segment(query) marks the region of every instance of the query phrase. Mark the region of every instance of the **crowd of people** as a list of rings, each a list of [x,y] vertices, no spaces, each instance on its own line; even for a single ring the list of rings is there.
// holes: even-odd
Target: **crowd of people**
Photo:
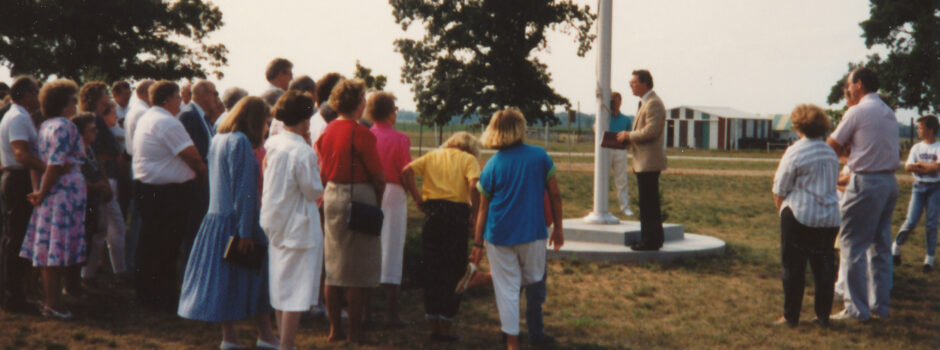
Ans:
[[[363,81],[332,72],[316,80],[306,75],[294,78],[292,62],[278,57],[264,72],[270,88],[255,97],[237,86],[221,93],[207,80],[183,83],[152,81],[78,84],[64,79],[42,83],[30,77],[16,77],[0,110],[0,190],[3,228],[0,243],[0,306],[11,312],[39,312],[48,318],[72,318],[60,295],[84,296],[87,289],[99,288],[98,270],[107,263],[119,285],[133,286],[137,302],[148,309],[221,325],[221,349],[244,349],[233,326],[236,321],[253,318],[257,327],[256,348],[292,349],[302,314],[325,314],[330,322],[329,340],[369,345],[363,326],[372,292],[380,286],[386,295],[384,324],[388,327],[407,326],[398,315],[409,195],[425,217],[422,228],[419,275],[431,342],[457,342],[452,326],[466,288],[492,284],[506,347],[519,348],[520,296],[525,293],[530,342],[537,345],[555,342],[543,331],[541,310],[546,294],[546,250],[564,245],[561,197],[552,160],[543,149],[525,144],[526,120],[517,108],[495,112],[480,139],[464,131],[455,134],[437,149],[412,160],[409,138],[395,129],[398,108],[393,93],[369,91]],[[915,178],[907,219],[892,245],[891,218],[899,191],[894,175],[900,154],[895,113],[879,98],[877,74],[861,67],[850,74],[844,92],[850,107],[828,139],[830,120],[818,106],[798,105],[789,116],[800,139],[785,151],[774,178],[773,193],[780,217],[784,312],[776,324],[798,325],[807,261],[814,272],[816,322],[826,326],[830,320],[862,320],[889,316],[892,264],[900,264],[900,249],[925,211],[927,248],[924,271],[933,270],[940,197],[940,146],[935,142],[940,123],[933,115],[918,119],[918,134],[924,141],[914,146],[905,167]],[[658,175],[666,168],[663,135],[665,111],[648,70],[633,71],[630,90],[642,100],[634,121],[619,114],[620,94],[614,95],[615,123],[610,127],[632,155],[640,196],[641,239],[633,250],[659,250],[663,244]],[[614,156],[621,212],[631,216],[626,189],[626,150]],[[480,147],[497,151],[481,169]],[[843,301],[845,310],[829,315],[835,298]],[[485,252],[491,273],[477,271]],[[833,246],[839,247],[838,273]]]
[[[519,348],[519,294],[525,287],[531,342],[540,344],[554,342],[542,329],[541,306],[545,299],[546,249],[563,245],[561,201],[553,162],[544,150],[524,144],[526,121],[519,109],[505,109],[494,115],[481,140],[467,132],[456,133],[438,149],[412,160],[409,138],[395,129],[398,108],[393,93],[369,91],[363,81],[329,72],[317,81],[306,75],[294,78],[292,62],[278,57],[268,65],[265,74],[270,88],[255,96],[236,86],[219,93],[212,81],[200,80],[179,84],[169,81],[87,82],[80,86],[66,79],[41,82],[26,76],[15,78],[0,116],[0,152],[3,232],[0,271],[3,309],[12,312],[36,312],[51,318],[72,319],[62,293],[80,297],[105,285],[97,275],[102,266],[110,266],[116,285],[133,287],[137,303],[153,312],[177,314],[184,318],[221,324],[221,349],[244,348],[233,326],[237,320],[254,319],[258,332],[255,347],[292,349],[303,313],[326,314],[330,324],[329,340],[370,344],[363,327],[371,292],[380,286],[385,294],[385,326],[406,327],[398,313],[409,195],[425,215],[421,243],[420,277],[431,342],[458,341],[451,327],[466,288],[493,284],[507,348]],[[484,247],[489,257],[491,275],[477,271]],[[481,170],[480,147],[499,151]],[[381,232],[363,229],[360,220],[381,222]],[[357,208],[381,208],[379,216],[363,216]]]
[[[913,174],[914,181],[907,217],[892,245],[891,220],[899,194],[895,171],[900,165],[900,148],[897,119],[892,108],[878,95],[879,81],[876,72],[864,67],[853,70],[848,77],[843,91],[849,107],[833,132],[826,138],[831,121],[821,108],[811,105],[798,105],[790,115],[794,129],[800,137],[783,155],[774,178],[773,195],[780,216],[782,275],[784,295],[784,313],[774,324],[796,326],[799,322],[805,279],[806,263],[810,264],[815,282],[815,322],[825,326],[832,320],[865,322],[874,317],[889,318],[893,270],[901,262],[900,250],[925,212],[926,255],[922,269],[929,273],[934,267],[940,192],[936,190],[940,181],[940,146],[935,142],[940,123],[935,116],[927,115],[917,119],[917,134],[923,141],[913,146],[904,167]],[[832,304],[840,298],[844,305],[843,311],[830,315]],[[838,272],[835,259],[834,246],[839,250]],[[840,174],[840,161],[846,164]]]

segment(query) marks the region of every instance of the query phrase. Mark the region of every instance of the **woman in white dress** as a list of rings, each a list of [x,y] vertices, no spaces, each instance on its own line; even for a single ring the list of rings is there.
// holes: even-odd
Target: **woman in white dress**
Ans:
[[[276,311],[278,327],[281,331],[281,349],[292,349],[301,314],[317,304],[319,289],[315,287],[319,284],[323,260],[323,236],[316,202],[323,192],[316,155],[309,143],[309,123],[313,108],[312,98],[299,91],[287,91],[277,102],[275,108],[275,118],[284,124],[283,131],[268,139],[265,144],[266,153],[260,224],[269,238],[269,278],[271,304]]]

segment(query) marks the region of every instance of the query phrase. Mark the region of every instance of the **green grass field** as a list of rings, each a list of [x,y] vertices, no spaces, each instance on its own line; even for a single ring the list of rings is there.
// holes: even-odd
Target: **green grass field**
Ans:
[[[728,251],[723,256],[664,264],[626,265],[572,261],[549,262],[548,299],[544,307],[547,332],[560,340],[559,349],[940,349],[940,270],[926,275],[919,270],[924,250],[923,231],[920,227],[903,250],[906,261],[895,272],[891,317],[864,324],[835,324],[829,329],[820,329],[807,321],[813,318],[812,284],[808,285],[803,303],[802,324],[794,329],[772,327],[771,322],[781,315],[783,299],[780,278],[778,219],[770,196],[771,177],[743,177],[663,175],[661,185],[668,222],[685,224],[687,232],[715,236],[728,242]],[[181,319],[173,315],[155,315],[133,304],[133,292],[127,288],[100,288],[86,300],[66,299],[77,319],[63,322],[45,319],[37,315],[17,315],[0,312],[0,349],[217,349],[221,335],[218,325]],[[415,269],[419,257],[421,215],[410,203],[402,307],[404,319],[413,325],[395,331],[371,326],[368,336],[382,344],[373,349],[438,349],[442,346],[427,341],[423,317],[423,306]],[[499,349],[499,323],[492,288],[472,290],[464,299],[454,329],[462,339],[448,349]],[[581,217],[589,212],[592,198],[592,174],[563,172],[558,175],[563,195],[565,217]],[[341,344],[329,344],[326,339],[329,324],[323,319],[303,320],[298,338],[299,348],[351,348]],[[896,230],[904,218],[911,185],[902,181],[892,229]],[[256,338],[251,320],[237,325],[243,344]],[[382,318],[381,292],[372,302],[376,319]],[[631,194],[636,194],[635,177],[630,178]],[[832,311],[842,309],[837,302]]]

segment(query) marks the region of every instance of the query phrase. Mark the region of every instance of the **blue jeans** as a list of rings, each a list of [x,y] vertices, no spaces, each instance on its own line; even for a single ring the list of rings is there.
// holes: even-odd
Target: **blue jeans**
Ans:
[[[938,218],[940,218],[940,183],[927,183],[916,181],[912,188],[912,192],[906,220],[899,231],[895,241],[898,246],[903,245],[907,240],[917,225],[923,212],[926,212],[925,224],[926,254],[930,256],[934,256],[937,244],[938,224]]]
[[[546,299],[547,291],[546,292],[547,270],[546,266],[545,273],[540,281],[524,286],[526,298],[526,311],[525,311],[528,330],[530,339],[534,341],[540,340],[546,337],[544,329],[542,306]]]

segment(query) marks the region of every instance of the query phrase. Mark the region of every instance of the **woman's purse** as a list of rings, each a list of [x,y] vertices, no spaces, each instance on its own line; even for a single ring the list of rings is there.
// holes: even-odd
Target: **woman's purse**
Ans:
[[[352,182],[352,178],[355,156],[355,137],[354,139],[356,125],[352,125],[351,152],[350,156],[351,162],[350,172],[351,176],[350,181],[350,203],[347,209],[347,228],[354,231],[360,232],[374,236],[380,236],[384,219],[384,215],[380,207],[373,205],[353,200],[354,187]]]

